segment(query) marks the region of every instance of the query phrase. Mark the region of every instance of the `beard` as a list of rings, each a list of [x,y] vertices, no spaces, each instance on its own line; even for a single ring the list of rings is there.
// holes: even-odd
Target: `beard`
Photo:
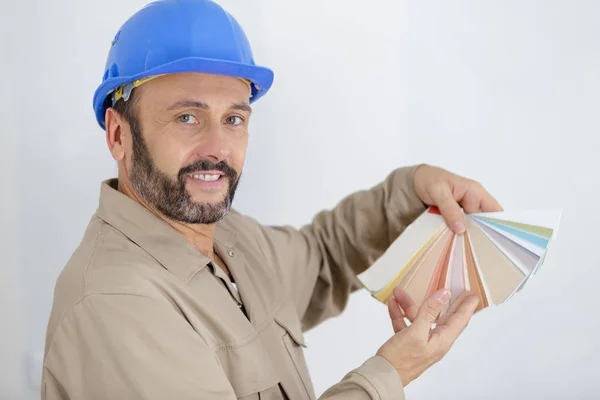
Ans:
[[[131,181],[133,187],[145,201],[171,220],[191,224],[213,224],[223,219],[230,210],[239,181],[238,173],[224,161],[216,163],[205,160],[200,160],[190,165],[182,167],[175,178],[168,175],[159,169],[153,161],[137,123],[131,125],[133,144]],[[185,187],[186,175],[193,173],[199,173],[210,170],[217,170],[222,172],[228,180],[228,190],[223,200],[216,203],[205,203],[195,202]]]

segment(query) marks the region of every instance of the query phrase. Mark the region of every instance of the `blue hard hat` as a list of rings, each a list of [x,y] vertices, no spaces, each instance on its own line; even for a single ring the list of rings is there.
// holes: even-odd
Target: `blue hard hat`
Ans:
[[[178,72],[198,72],[242,78],[250,82],[252,94],[250,101],[254,102],[264,95],[271,87],[273,80],[273,72],[269,69],[255,64],[251,47],[245,33],[234,17],[213,1],[209,0],[159,0],[149,4],[137,12],[124,23],[114,37],[107,59],[102,82],[94,94],[93,105],[98,123],[104,129],[105,111],[110,104],[111,94],[122,85],[147,77]]]

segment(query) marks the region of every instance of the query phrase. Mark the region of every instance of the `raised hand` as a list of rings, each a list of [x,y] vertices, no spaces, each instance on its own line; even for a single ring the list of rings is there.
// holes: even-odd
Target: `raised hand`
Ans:
[[[414,187],[419,198],[427,205],[437,206],[448,225],[455,233],[460,234],[465,231],[465,224],[463,210],[467,213],[502,211],[502,207],[490,193],[479,183],[475,181],[450,172],[441,168],[425,165],[421,165],[416,169],[414,179]]]
[[[452,295],[445,289],[436,292],[419,307],[412,300],[404,290],[396,288],[391,299],[388,303],[388,307],[395,334],[376,353],[396,367],[404,387],[444,357],[468,324],[479,303],[479,298],[469,292],[463,292],[440,318],[440,314],[446,307]],[[405,318],[411,322],[409,326],[405,323]]]

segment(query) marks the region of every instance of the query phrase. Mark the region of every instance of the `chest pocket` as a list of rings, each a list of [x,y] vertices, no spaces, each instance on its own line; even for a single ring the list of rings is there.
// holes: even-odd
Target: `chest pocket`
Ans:
[[[259,335],[255,334],[243,341],[221,346],[216,352],[216,356],[223,367],[233,388],[238,399],[250,400],[259,399],[259,393],[268,392],[273,392],[273,389],[277,387],[278,382],[273,364],[265,352]]]
[[[280,376],[281,380],[281,384],[288,397],[293,400],[300,399],[315,399],[314,390],[306,362],[303,350],[306,346],[300,323],[298,319],[296,310],[292,303],[286,299],[283,305],[276,313],[274,319],[275,323],[274,327],[276,340],[278,345],[283,347],[281,352],[282,358],[280,361],[285,369]]]
[[[285,399],[296,400],[315,400],[314,391],[309,374],[303,351],[306,346],[301,328],[293,304],[286,300],[276,313],[270,323],[258,332],[244,340],[227,345],[222,345],[215,353],[225,371],[238,399],[249,400],[281,400]]]

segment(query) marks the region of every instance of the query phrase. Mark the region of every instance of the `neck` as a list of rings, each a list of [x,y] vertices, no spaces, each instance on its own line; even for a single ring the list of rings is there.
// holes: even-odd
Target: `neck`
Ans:
[[[200,252],[207,257],[211,259],[215,258],[214,249],[214,240],[215,224],[208,225],[200,224],[189,224],[183,223],[169,219],[145,201],[133,188],[129,180],[123,180],[119,179],[118,190],[129,197],[141,204],[159,218],[164,221],[180,234]]]

